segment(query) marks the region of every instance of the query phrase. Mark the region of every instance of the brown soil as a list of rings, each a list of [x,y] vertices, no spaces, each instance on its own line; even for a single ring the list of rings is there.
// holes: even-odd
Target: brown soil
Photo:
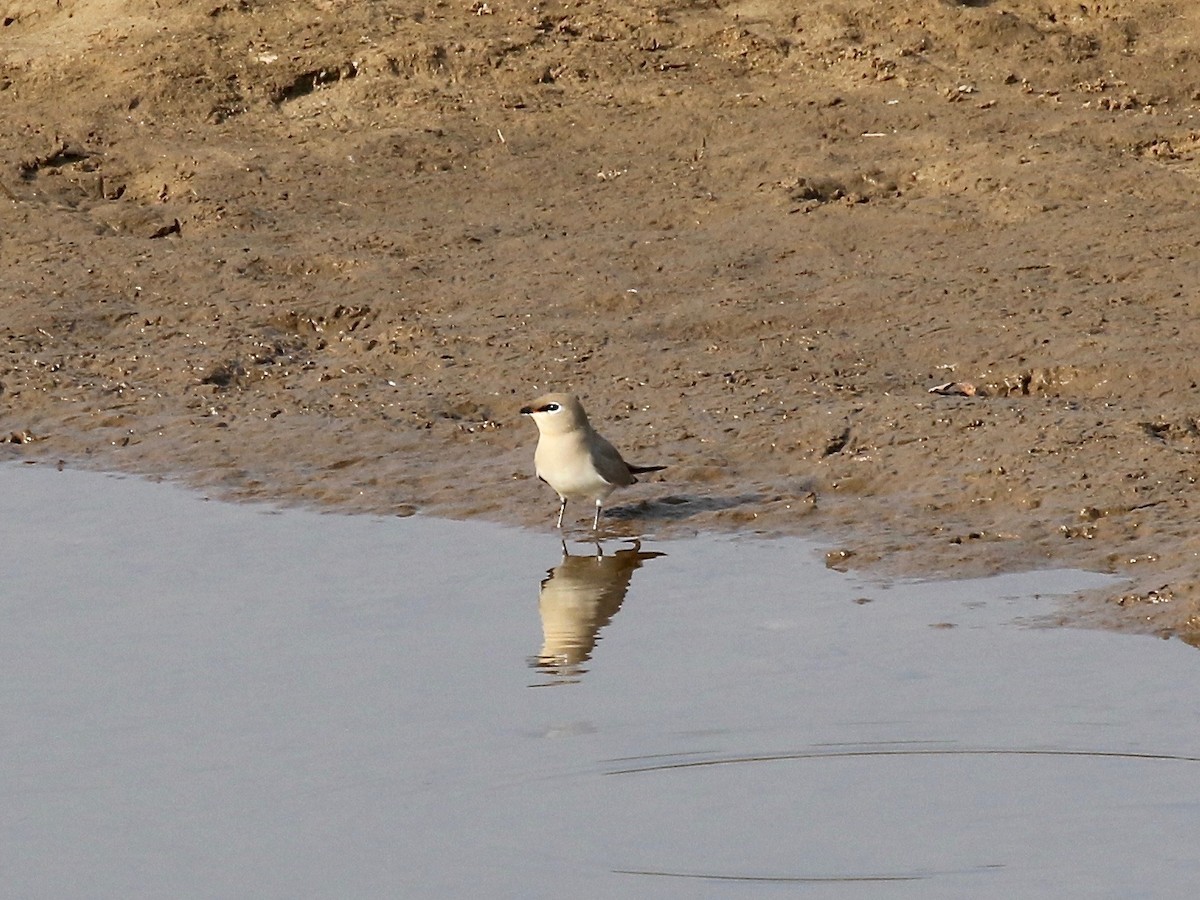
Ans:
[[[1079,608],[1083,620],[1200,637],[1200,537],[1189,510],[1200,462],[1198,278],[1200,274],[1200,5],[1190,0],[638,0],[379,2],[324,0],[9,0],[0,6],[0,334],[0,424],[9,456],[170,475],[235,496],[329,504],[348,511],[476,516],[549,528],[556,501],[531,475],[535,429],[516,410],[548,388],[578,391],[603,432],[637,462],[670,462],[670,470],[617,497],[608,529],[669,535],[715,529],[835,535],[846,544],[830,560],[898,574],[965,573],[1069,563],[1130,576],[1124,595]]]

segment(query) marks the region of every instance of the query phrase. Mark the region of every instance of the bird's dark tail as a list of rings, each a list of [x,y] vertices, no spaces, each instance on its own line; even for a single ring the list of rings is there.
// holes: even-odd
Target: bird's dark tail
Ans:
[[[627,467],[631,474],[643,474],[662,470],[668,467],[664,465],[640,466],[628,464]]]

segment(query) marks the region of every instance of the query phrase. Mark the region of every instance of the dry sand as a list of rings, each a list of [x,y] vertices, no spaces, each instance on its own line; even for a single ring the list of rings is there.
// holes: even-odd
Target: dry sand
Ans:
[[[232,496],[330,505],[344,511],[484,517],[549,529],[556,500],[531,474],[535,428],[516,414],[522,403],[550,388],[580,393],[601,430],[636,461],[672,467],[614,499],[611,533],[728,530],[818,534],[840,543],[830,561],[889,574],[973,573],[1062,564],[1121,573],[1131,586],[1076,607],[1077,621],[1200,638],[1200,539],[1189,511],[1200,459],[1196,300],[1200,260],[1200,5],[1188,0],[886,0],[605,2],[337,2],[333,0],[7,0],[0,30],[0,421],[6,457],[168,475]]]

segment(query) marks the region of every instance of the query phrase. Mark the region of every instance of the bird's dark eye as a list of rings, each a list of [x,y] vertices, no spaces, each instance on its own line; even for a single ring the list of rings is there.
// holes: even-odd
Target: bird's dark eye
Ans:
[[[559,411],[561,407],[558,403],[549,403],[544,407],[544,411],[553,413]]]

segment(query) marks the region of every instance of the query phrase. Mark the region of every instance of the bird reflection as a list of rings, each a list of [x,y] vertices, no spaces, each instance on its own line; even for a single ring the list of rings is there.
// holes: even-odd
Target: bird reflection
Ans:
[[[635,541],[632,546],[605,556],[597,543],[597,554],[585,556],[571,555],[564,542],[562,562],[549,571],[540,588],[539,609],[544,639],[540,653],[529,661],[532,667],[567,681],[575,680],[587,670],[582,666],[590,657],[601,628],[608,624],[621,607],[628,591],[633,572],[647,560],[666,554],[658,552],[642,552],[640,542]]]

